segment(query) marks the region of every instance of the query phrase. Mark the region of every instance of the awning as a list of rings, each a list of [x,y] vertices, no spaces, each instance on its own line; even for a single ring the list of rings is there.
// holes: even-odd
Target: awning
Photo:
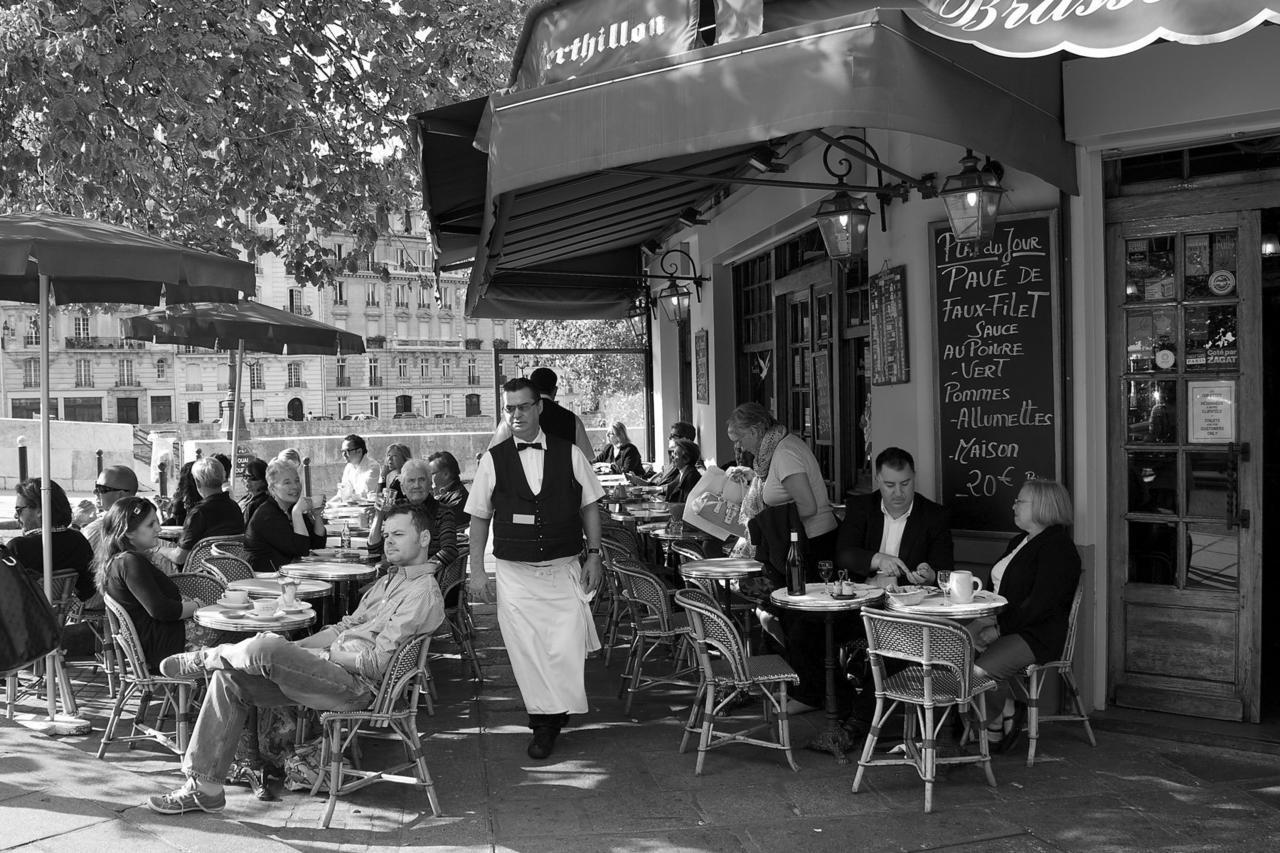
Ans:
[[[1167,0],[1139,2],[1102,2],[1098,0],[1059,0],[1049,3],[1030,3],[1018,0],[919,0],[924,9],[907,12],[912,21],[936,35],[977,46],[992,53],[1012,57],[1042,56],[1062,51],[1090,57],[1110,57],[1132,52],[1161,39],[1189,44],[1206,44],[1229,40],[1265,23],[1280,23],[1280,9],[1267,0]]]
[[[761,143],[827,127],[872,127],[923,135],[974,148],[1072,193],[1076,191],[1073,149],[1063,138],[1060,116],[1060,74],[1057,60],[1007,60],[922,32],[896,10],[872,10],[644,63],[603,75],[490,98],[476,141],[489,155],[480,247],[472,274],[467,312],[478,314],[491,297],[507,305],[515,288],[545,289],[546,271],[568,260],[628,249],[639,259],[638,246],[662,233],[684,207],[707,197],[716,184],[706,179],[739,175],[751,152]],[[689,175],[682,181],[605,171],[628,166]],[[611,317],[623,309],[638,287],[634,280],[612,290]],[[564,317],[559,304],[541,313],[526,293],[527,316]],[[428,175],[428,201],[439,196]],[[531,267],[541,268],[536,275],[520,276]]]
[[[424,184],[424,209],[430,212],[430,220],[437,251],[437,265],[448,268],[474,257],[481,230],[488,156],[473,145],[487,102],[486,96],[418,114],[414,118],[418,126]]]

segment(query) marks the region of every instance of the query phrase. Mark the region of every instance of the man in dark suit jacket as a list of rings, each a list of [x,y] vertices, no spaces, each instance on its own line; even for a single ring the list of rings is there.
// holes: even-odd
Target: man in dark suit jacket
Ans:
[[[882,585],[901,583],[932,584],[938,571],[953,569],[954,557],[948,510],[936,503],[915,493],[915,470],[913,457],[901,448],[889,447],[876,457],[876,468],[879,491],[850,500],[837,536],[836,568],[848,571],[852,578]]]

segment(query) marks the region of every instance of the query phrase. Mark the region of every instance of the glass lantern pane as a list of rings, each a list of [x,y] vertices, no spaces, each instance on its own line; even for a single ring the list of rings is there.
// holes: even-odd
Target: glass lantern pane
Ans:
[[[1176,514],[1178,510],[1177,457],[1172,453],[1137,452],[1128,454],[1128,508],[1130,512]]]
[[[1230,529],[1224,524],[1191,524],[1187,526],[1188,548],[1185,588],[1236,591],[1239,583],[1239,538],[1236,532]]]
[[[1188,453],[1186,457],[1186,476],[1185,503],[1188,515],[1228,519],[1231,500],[1236,490],[1235,468],[1227,452],[1209,451]]]
[[[1186,307],[1185,312],[1186,365],[1188,370],[1201,371],[1237,371],[1239,363],[1237,328],[1237,313],[1235,305],[1210,305],[1206,306]]]
[[[1177,442],[1179,433],[1178,425],[1179,415],[1177,403],[1177,384],[1173,381],[1150,381],[1143,380],[1125,382],[1128,413],[1127,441],[1133,442],[1169,444]]]
[[[1126,263],[1125,298],[1127,302],[1168,300],[1176,298],[1175,260],[1174,251],[1175,238],[1172,234],[1150,238],[1131,239],[1126,241]]]
[[[1166,585],[1173,586],[1176,582],[1177,548],[1177,525],[1173,523],[1160,523],[1132,521],[1128,523],[1129,582]]]

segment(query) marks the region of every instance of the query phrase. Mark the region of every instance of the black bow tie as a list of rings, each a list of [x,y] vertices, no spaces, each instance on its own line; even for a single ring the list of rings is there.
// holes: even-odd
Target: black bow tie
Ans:
[[[517,448],[518,452],[528,449],[535,449],[542,450],[543,446],[540,442],[524,443],[517,442]]]

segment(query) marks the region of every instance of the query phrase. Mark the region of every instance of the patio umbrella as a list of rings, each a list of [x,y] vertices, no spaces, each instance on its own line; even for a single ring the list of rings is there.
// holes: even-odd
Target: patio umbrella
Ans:
[[[39,305],[41,368],[41,517],[50,520],[50,462],[48,314],[51,295],[58,305],[91,302],[121,302],[148,305],[192,300],[237,300],[241,292],[251,296],[256,290],[253,264],[181,246],[128,228],[96,221],[46,213],[0,214],[0,298]],[[42,538],[45,593],[52,596],[52,557],[51,526],[46,522]],[[54,666],[49,666],[48,709],[54,717],[56,697]]]
[[[126,319],[123,324],[123,336],[127,339],[198,346],[214,349],[227,348],[231,353],[231,369],[233,400],[230,416],[232,420],[232,457],[238,448],[240,420],[240,390],[239,371],[245,351],[293,355],[324,355],[361,354],[365,352],[364,340],[360,335],[293,313],[248,300],[242,300],[237,304],[199,303],[173,306]],[[234,486],[234,469],[231,473]]]

